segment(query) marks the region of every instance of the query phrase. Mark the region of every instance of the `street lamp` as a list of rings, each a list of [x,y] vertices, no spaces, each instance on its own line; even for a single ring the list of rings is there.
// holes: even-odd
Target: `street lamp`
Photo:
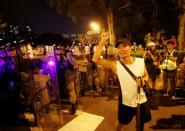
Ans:
[[[89,25],[91,29],[92,30],[87,31],[87,35],[90,36],[94,36],[92,37],[97,36],[97,40],[99,43],[100,37],[100,32],[101,28],[99,23],[95,22],[91,22]]]
[[[95,22],[91,22],[90,25],[91,29],[96,32],[99,33],[100,33],[100,25],[99,24]]]

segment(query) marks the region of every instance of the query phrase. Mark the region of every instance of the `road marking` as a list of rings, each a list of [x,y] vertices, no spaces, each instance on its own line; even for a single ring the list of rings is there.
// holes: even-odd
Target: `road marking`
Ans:
[[[57,131],[94,131],[102,121],[104,118],[104,117],[92,114],[77,110],[76,115],[78,115],[78,116],[68,123],[63,127]]]

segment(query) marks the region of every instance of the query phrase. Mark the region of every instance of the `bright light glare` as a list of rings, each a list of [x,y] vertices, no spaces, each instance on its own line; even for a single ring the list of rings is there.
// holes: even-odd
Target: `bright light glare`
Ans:
[[[93,30],[98,31],[100,30],[100,27],[98,23],[92,22],[91,22],[90,26]]]
[[[54,64],[54,63],[51,59],[48,63],[49,66],[53,66]]]

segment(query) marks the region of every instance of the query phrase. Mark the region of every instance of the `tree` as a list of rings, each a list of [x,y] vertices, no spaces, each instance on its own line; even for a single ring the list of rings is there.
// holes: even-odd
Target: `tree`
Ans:
[[[110,39],[110,43],[113,44],[114,42],[114,34],[119,37],[124,35],[122,34],[127,34],[127,36],[131,36],[131,40],[143,42],[144,36],[147,32],[151,32],[155,35],[158,31],[163,30],[166,32],[166,35],[177,33],[177,29],[178,21],[177,19],[178,15],[178,7],[176,6],[177,2],[176,0],[120,0],[47,0],[51,8],[55,8],[60,14],[67,14],[75,22],[85,18],[94,16],[95,17],[99,17],[103,19],[107,18],[107,25],[109,29]],[[104,23],[105,25],[105,21],[101,21]],[[170,24],[165,24],[168,22]]]
[[[114,44],[114,39],[113,20],[113,13],[116,8],[121,5],[124,5],[128,1],[130,0],[121,0],[123,1],[117,0],[79,0],[47,0],[50,6],[50,7],[54,8],[61,14],[66,14],[70,17],[71,17],[74,22],[78,21],[85,17],[90,16],[100,16],[103,18],[107,17],[108,29],[109,27],[110,40],[110,44]]]
[[[185,2],[181,0],[182,1],[179,0],[178,6],[181,10],[181,13],[178,15],[180,16],[179,23],[179,30],[178,39],[179,49],[182,50],[184,49],[185,45]]]

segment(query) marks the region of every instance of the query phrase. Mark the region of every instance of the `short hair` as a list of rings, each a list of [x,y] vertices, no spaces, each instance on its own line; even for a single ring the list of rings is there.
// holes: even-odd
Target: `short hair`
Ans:
[[[126,47],[127,46],[131,46],[131,42],[126,38],[123,38],[119,40],[118,41],[115,45],[116,48],[121,44]]]

